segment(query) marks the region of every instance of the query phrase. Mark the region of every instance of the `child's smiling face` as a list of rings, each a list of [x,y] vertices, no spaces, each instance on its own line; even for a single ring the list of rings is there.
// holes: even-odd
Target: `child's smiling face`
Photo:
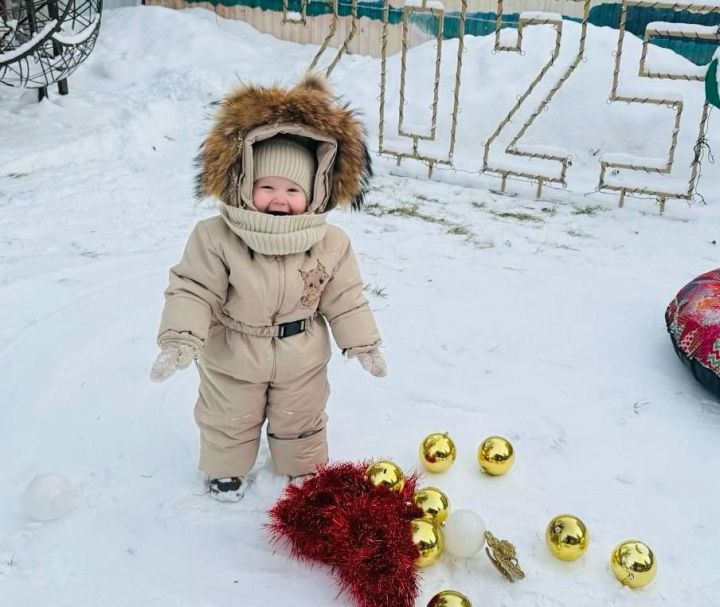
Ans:
[[[307,198],[303,188],[293,181],[283,177],[275,176],[267,176],[256,180],[253,185],[252,198],[254,207],[260,212],[277,215],[298,215],[304,213],[307,208]]]

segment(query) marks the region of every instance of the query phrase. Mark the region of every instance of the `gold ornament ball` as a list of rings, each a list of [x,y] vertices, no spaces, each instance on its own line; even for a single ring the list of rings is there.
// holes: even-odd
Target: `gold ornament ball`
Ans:
[[[554,517],[548,524],[545,535],[547,544],[550,551],[554,556],[561,560],[570,561],[579,558],[587,549],[589,542],[589,533],[585,525],[582,520],[575,516],[570,514],[565,514]]]
[[[435,595],[428,604],[427,607],[472,607],[470,600],[462,594],[453,590],[444,590]]]
[[[392,491],[400,491],[404,488],[405,478],[402,469],[394,463],[390,461],[378,461],[369,466],[366,472],[367,479],[374,485],[385,487]]]
[[[453,441],[447,433],[433,433],[424,438],[420,445],[419,452],[419,456],[421,461],[427,470],[431,472],[443,472],[449,469],[455,460],[457,455],[456,447]]]
[[[477,461],[482,471],[487,474],[493,476],[498,476],[503,475],[511,469],[514,463],[515,456],[512,444],[506,438],[499,436],[492,436],[485,439],[478,448],[477,455]]]
[[[428,487],[417,490],[413,495],[413,504],[423,511],[423,518],[432,522],[438,525],[442,525],[447,518],[450,512],[450,506],[448,498],[442,491],[434,487]]]
[[[632,588],[644,587],[654,579],[657,572],[657,562],[651,549],[641,541],[635,540],[626,540],[617,545],[611,555],[610,564],[614,574],[621,583]]]
[[[441,529],[433,523],[425,519],[419,518],[411,520],[412,539],[420,554],[415,563],[419,567],[426,567],[433,564],[438,560],[442,553],[444,548],[444,538]]]

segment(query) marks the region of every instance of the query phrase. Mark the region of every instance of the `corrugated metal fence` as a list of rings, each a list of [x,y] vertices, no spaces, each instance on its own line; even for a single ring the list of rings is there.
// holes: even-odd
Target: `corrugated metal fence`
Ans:
[[[276,0],[214,0],[210,1],[178,0],[146,0],[146,4],[156,4],[175,8],[204,7],[226,18],[245,20],[259,30],[281,39],[302,43],[322,44],[333,21],[334,6],[339,18],[334,36],[329,41],[330,46],[339,47],[347,38],[351,28],[350,17],[353,9],[357,10],[358,28],[348,46],[349,52],[379,57],[381,53],[381,37],[383,26],[383,2],[358,1],[354,4],[349,0],[326,1]],[[720,14],[673,9],[671,4],[658,3],[654,6],[629,6],[625,29],[641,38],[648,23],[655,21],[720,26]],[[502,16],[502,27],[516,27],[520,13],[524,11],[534,11],[560,13],[564,18],[579,21],[582,16],[578,2],[559,0],[516,0],[506,3]],[[487,0],[469,1],[465,21],[465,35],[486,35],[495,32],[497,15],[497,1]],[[708,64],[716,47],[715,41],[656,37],[652,43],[675,51],[698,65]],[[592,2],[588,24],[618,28],[620,19],[621,5],[617,2]],[[435,38],[440,26],[436,18],[428,14],[412,14],[410,46]],[[389,12],[388,52],[392,54],[401,50],[402,3],[392,2]],[[445,12],[442,27],[444,39],[457,38],[460,25],[460,0],[443,1]],[[278,14],[284,11],[291,19],[278,19]],[[299,23],[292,19],[293,15],[298,17]]]

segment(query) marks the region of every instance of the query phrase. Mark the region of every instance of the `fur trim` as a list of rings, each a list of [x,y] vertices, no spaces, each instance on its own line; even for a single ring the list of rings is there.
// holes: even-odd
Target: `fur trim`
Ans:
[[[200,171],[196,183],[198,197],[214,196],[230,206],[237,200],[238,177],[241,171],[243,138],[255,128],[273,124],[296,124],[316,131],[336,140],[338,147],[331,175],[331,189],[325,212],[339,205],[360,209],[372,172],[371,161],[366,142],[366,133],[355,111],[337,101],[324,77],[309,73],[296,86],[286,89],[277,86],[263,87],[247,84],[240,86],[221,102],[213,127],[202,145],[198,159]]]

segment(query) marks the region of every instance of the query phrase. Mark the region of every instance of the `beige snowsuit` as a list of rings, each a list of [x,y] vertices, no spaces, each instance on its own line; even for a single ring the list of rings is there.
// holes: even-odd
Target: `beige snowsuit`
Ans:
[[[212,477],[242,476],[252,468],[258,451],[261,426],[268,419],[268,437],[273,461],[278,471],[292,476],[310,472],[315,465],[327,462],[325,406],[330,392],[325,370],[331,353],[326,319],[339,348],[353,353],[377,347],[380,337],[362,290],[363,282],[347,235],[336,226],[328,226],[325,236],[307,252],[274,256],[255,253],[252,258],[246,244],[228,226],[221,216],[199,222],[191,235],[181,262],[172,269],[159,333],[161,337],[169,331],[190,333],[205,343],[198,362],[202,384],[194,415],[202,432],[200,467]],[[277,325],[306,319],[306,331],[284,338],[277,336]]]
[[[361,190],[369,169],[360,158],[361,128],[348,122],[347,109],[336,106],[321,80],[306,81],[291,90],[244,88],[226,100],[215,128],[203,145],[201,193],[219,197],[221,215],[199,222],[190,236],[181,261],[172,268],[157,341],[184,340],[196,346],[201,382],[194,415],[201,432],[200,468],[212,478],[244,476],[255,464],[263,422],[268,421],[267,434],[274,466],[279,473],[295,476],[308,473],[328,460],[325,407],[330,393],[326,370],[330,354],[329,328],[338,346],[350,356],[377,348],[381,338],[363,292],[363,281],[348,237],[340,228],[325,223],[324,213],[349,194],[354,204],[361,202]],[[266,215],[253,210],[251,196],[252,142],[288,131],[318,140],[318,169],[311,204],[306,214],[292,217]],[[280,114],[272,125],[243,123],[258,112],[237,113],[253,103],[262,108],[277,101],[277,95],[286,95],[279,101],[294,102],[293,124],[284,123]],[[229,156],[221,145],[223,136],[235,153]],[[324,111],[307,102],[307,98],[327,105]],[[321,123],[329,133],[316,130]]]

